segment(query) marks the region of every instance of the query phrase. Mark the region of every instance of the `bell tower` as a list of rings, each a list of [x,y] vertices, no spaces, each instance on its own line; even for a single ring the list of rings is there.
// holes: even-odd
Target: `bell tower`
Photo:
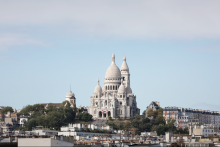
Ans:
[[[126,57],[124,56],[122,65],[120,71],[121,71],[121,75],[123,82],[123,83],[125,86],[126,87],[130,87],[130,77],[129,70],[128,66],[126,62]]]

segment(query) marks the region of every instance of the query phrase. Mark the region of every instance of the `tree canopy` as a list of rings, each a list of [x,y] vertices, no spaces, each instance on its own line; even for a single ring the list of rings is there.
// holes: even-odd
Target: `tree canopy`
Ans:
[[[165,135],[165,132],[170,132],[183,134],[187,134],[188,129],[180,130],[182,129],[177,130],[177,129],[174,125],[175,120],[171,119],[168,119],[166,124],[164,117],[163,116],[163,110],[162,108],[154,111],[152,110],[154,109],[149,109],[147,112],[147,118],[142,119],[141,116],[137,115],[130,120],[130,121],[125,123],[124,125],[120,124],[117,124],[113,122],[108,122],[108,126],[109,125],[114,129],[118,130],[119,129],[128,130],[135,129],[136,131],[136,133],[140,134],[140,132],[148,132],[157,131],[157,134],[160,135]]]
[[[50,128],[58,128],[69,123],[73,123],[75,116],[76,115],[74,110],[68,102],[64,101],[60,107],[57,107],[49,104],[46,109],[42,104],[29,105],[23,108],[19,113],[19,115],[24,115],[28,116],[28,121],[24,123],[24,128],[28,130],[31,130],[33,126],[34,127],[38,126],[42,126]]]
[[[77,116],[77,118],[80,118],[78,119],[84,121],[88,122],[86,121],[91,121],[93,116],[88,113],[84,112],[85,113],[79,113]]]
[[[2,114],[6,114],[8,112],[14,112],[12,108],[13,107],[4,107],[1,111]]]

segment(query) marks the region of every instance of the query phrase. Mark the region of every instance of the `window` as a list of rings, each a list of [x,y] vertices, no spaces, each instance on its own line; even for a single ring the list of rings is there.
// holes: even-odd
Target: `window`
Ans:
[[[120,95],[120,98],[122,98],[122,95]]]
[[[122,105],[122,102],[120,102],[120,105]]]
[[[115,86],[115,87],[117,91],[117,86]]]
[[[113,85],[113,90],[115,90],[114,87]]]
[[[125,77],[123,77],[123,81],[125,81]]]

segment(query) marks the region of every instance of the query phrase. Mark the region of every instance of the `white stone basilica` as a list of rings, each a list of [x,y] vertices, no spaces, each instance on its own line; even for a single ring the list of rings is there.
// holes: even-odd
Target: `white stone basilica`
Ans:
[[[113,118],[116,118],[116,116],[120,116],[122,118],[129,118],[133,117],[137,114],[140,114],[140,109],[137,108],[136,96],[132,93],[132,91],[130,87],[130,77],[128,65],[127,65],[125,56],[123,59],[123,62],[120,71],[119,69],[115,63],[115,56],[113,53],[112,58],[112,62],[108,69],[107,69],[104,80],[104,85],[103,89],[99,84],[99,79],[94,91],[93,96],[90,97],[91,101],[90,102],[89,113],[96,119],[107,119],[109,115]]]

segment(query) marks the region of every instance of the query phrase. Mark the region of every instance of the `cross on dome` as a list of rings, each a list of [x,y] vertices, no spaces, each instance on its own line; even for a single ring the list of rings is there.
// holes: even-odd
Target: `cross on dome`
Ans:
[[[97,81],[97,85],[99,85],[99,78]]]
[[[115,63],[115,56],[113,52],[112,57],[112,63]]]

